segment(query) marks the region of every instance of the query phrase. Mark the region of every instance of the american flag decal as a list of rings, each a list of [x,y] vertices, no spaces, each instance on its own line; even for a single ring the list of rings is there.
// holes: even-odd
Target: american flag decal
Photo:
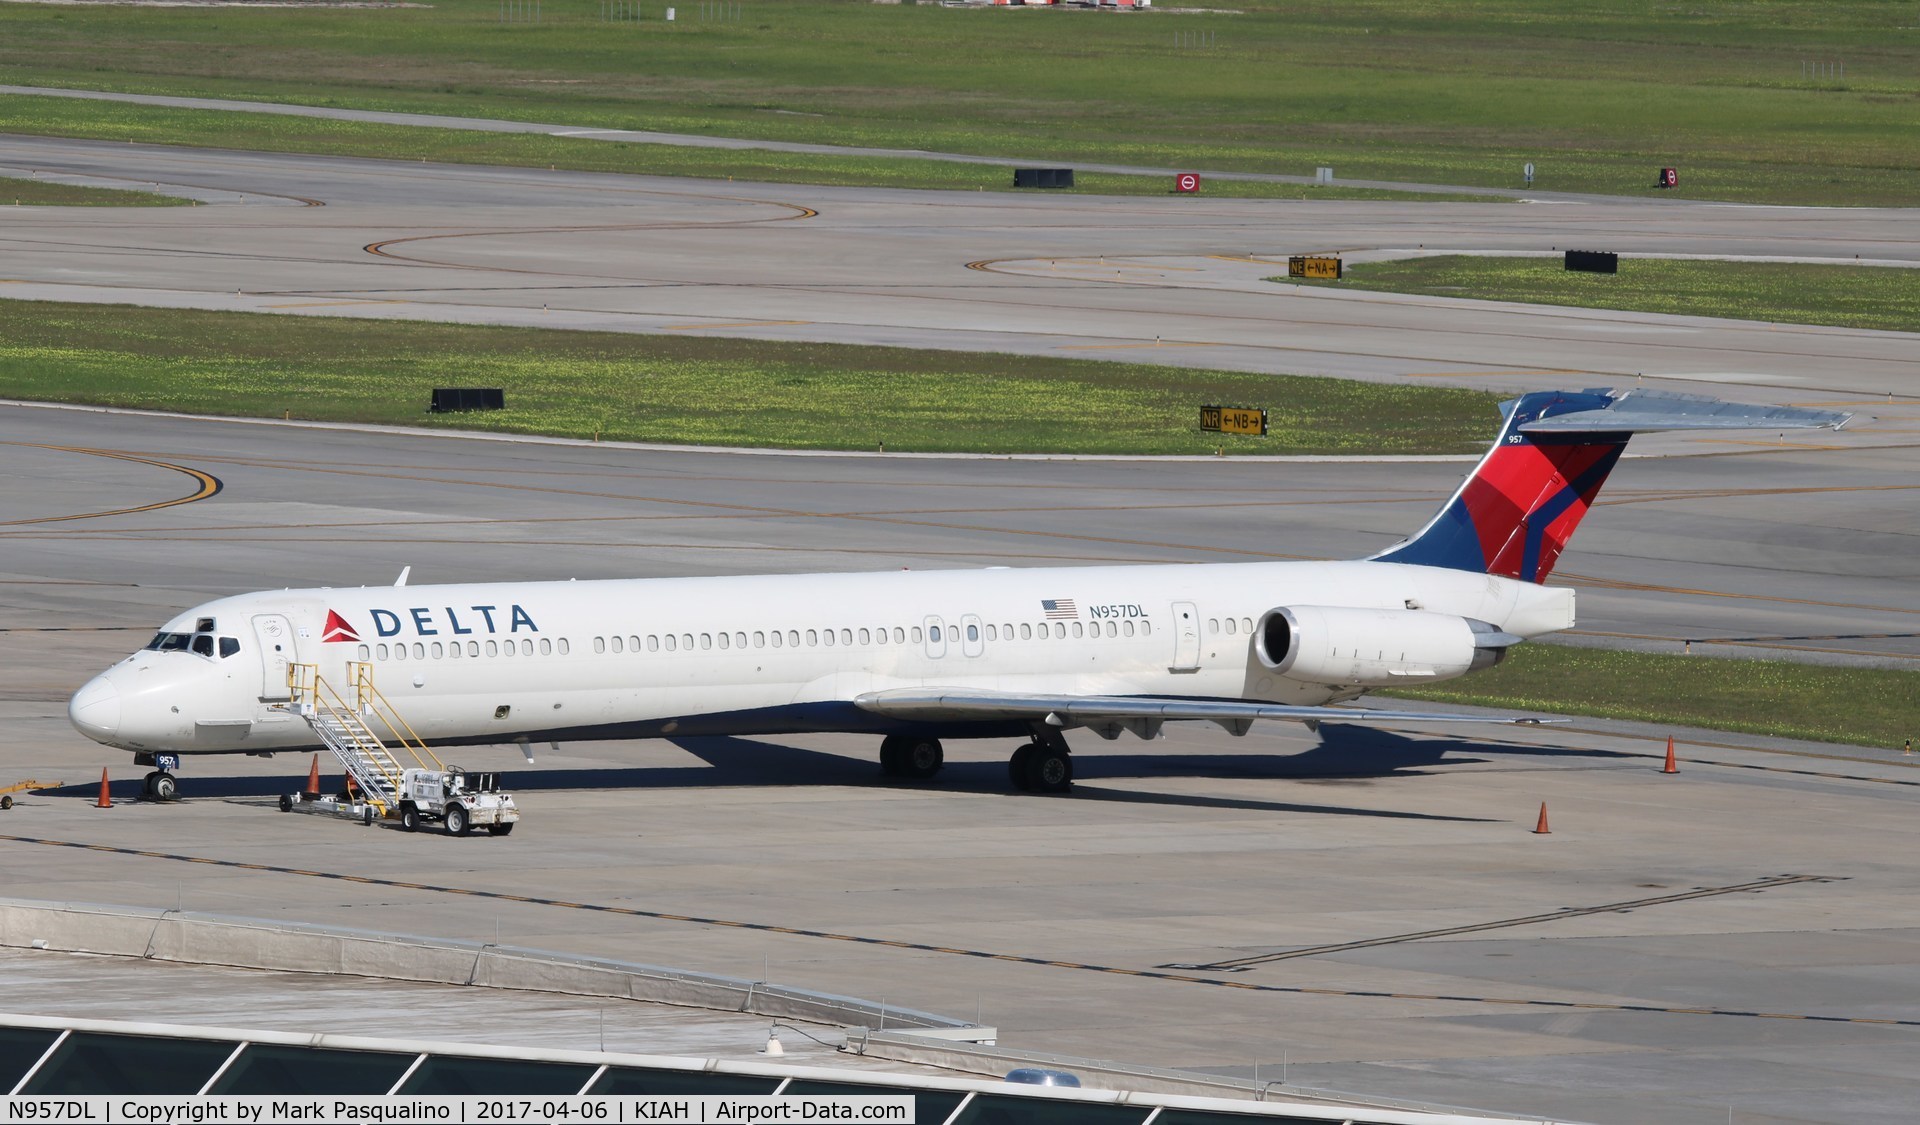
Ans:
[[[1041,603],[1046,619],[1075,619],[1078,615],[1076,604],[1072,599],[1043,599]]]

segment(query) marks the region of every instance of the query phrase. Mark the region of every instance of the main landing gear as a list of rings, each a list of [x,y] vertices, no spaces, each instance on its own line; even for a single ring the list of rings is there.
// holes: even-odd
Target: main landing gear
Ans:
[[[1063,737],[1055,730],[1036,735],[1035,741],[1017,748],[1009,762],[1009,779],[1017,790],[1043,793],[1066,793],[1072,790],[1073,766],[1070,751]]]
[[[1009,779],[1015,789],[1028,792],[1062,794],[1072,791],[1073,765],[1070,750],[1060,733],[1049,729],[1035,734],[1034,741],[1017,748],[1009,762]],[[944,763],[943,748],[938,740],[916,736],[894,735],[883,739],[880,755],[883,776],[926,781],[939,773]]]
[[[881,747],[880,758],[883,776],[921,780],[930,779],[940,772],[944,764],[944,751],[939,740],[915,736],[893,735],[884,739]]]

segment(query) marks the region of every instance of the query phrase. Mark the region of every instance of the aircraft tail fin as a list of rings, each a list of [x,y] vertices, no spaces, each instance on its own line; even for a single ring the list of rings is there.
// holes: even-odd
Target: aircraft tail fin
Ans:
[[[1729,403],[1707,397],[1634,389],[1620,394],[1603,388],[1577,392],[1532,392],[1502,404],[1505,422],[1495,443],[1440,512],[1420,531],[1371,559],[1463,570],[1543,583],[1634,433],[1691,429],[1768,429],[1840,427],[1853,415],[1838,412]]]

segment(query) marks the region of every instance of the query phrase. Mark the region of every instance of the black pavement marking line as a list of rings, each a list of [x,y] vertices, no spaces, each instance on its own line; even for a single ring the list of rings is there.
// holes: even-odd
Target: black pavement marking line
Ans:
[[[1684,641],[1692,643],[1741,644],[1745,643],[1783,641],[1872,639],[1910,639],[1920,637],[1920,633],[1904,632],[1900,633],[1866,633],[1811,635],[1789,635],[1740,637],[1680,638]]]
[[[1893,778],[1709,759],[1688,756],[1680,760],[1692,765],[1898,786],[1920,787],[1920,779]],[[1775,756],[1837,761],[1889,767],[1920,768],[1914,763],[1898,759],[1884,761],[1808,751],[1788,750],[1690,739],[1678,746],[1704,747]],[[1570,724],[1545,729],[1615,739],[1660,742],[1658,737],[1626,734],[1575,725],[1583,716],[1573,715]],[[1538,744],[1503,738],[1491,732],[1476,732],[1474,741],[1493,753],[1509,747],[1535,748]],[[1410,728],[1382,725],[1374,729],[1405,735],[1433,735],[1432,728]],[[1639,752],[1622,750],[1608,752],[1621,756],[1661,761],[1665,752]],[[1576,748],[1568,752],[1574,757],[1583,752]]]
[[[1920,780],[1850,774],[1828,771],[1689,757],[1683,759],[1687,764],[1741,770],[1909,787],[1920,787]],[[1894,767],[1913,768],[1912,763],[1896,760],[1881,762],[1865,759],[1807,751],[1782,750],[1715,742],[1693,741],[1681,745],[1704,746],[1758,754],[1841,761]],[[1636,736],[1623,736],[1591,728],[1571,726],[1561,727],[1568,732],[1613,737],[1642,737]],[[1632,756],[1652,760],[1661,760],[1664,753],[1646,753],[1624,752]],[[1651,737],[1643,737],[1644,741],[1659,741]]]
[[[1846,774],[1828,771],[1797,769],[1785,767],[1689,758],[1685,760],[1690,765],[1701,765],[1722,768],[1793,775],[1838,780],[1857,781],[1878,784],[1913,787],[1920,786],[1920,781]],[[1656,755],[1636,755],[1652,758]]]
[[[859,521],[972,532],[990,532],[1061,540],[1174,550],[1181,552],[1209,552],[1268,559],[1305,559],[1312,558],[1241,547],[1216,546],[1068,533],[1054,530],[1010,529],[1003,525],[982,525],[900,517],[860,511],[823,511],[678,498],[661,495],[639,495],[498,481],[481,481],[468,476],[429,475],[425,470],[420,473],[375,472],[338,464],[315,464],[301,467],[310,473],[469,487],[484,489],[604,499],[620,502],[657,504],[677,511],[671,518],[686,518],[678,509],[704,509],[696,518],[792,518]],[[228,458],[229,463],[244,464],[244,459]]]
[[[1523,917],[1298,949],[1201,964],[1182,964],[1161,966],[1165,968],[1206,971],[1236,970],[1266,963],[1435,938],[1487,931],[1698,899],[1728,894],[1760,891],[1795,884],[1833,882],[1836,876],[1787,875],[1726,886],[1703,888],[1681,893],[1587,907],[1569,908]]]
[[[199,486],[193,493],[169,500],[115,510],[5,521],[0,521],[0,526],[32,525],[140,513],[191,503],[217,495],[224,488],[221,480],[201,470],[120,451],[22,442],[8,442],[4,444],[104,457],[154,466],[181,473],[194,479]]]
[[[768,223],[810,219],[819,215],[817,210],[801,205],[776,201],[723,196],[708,197],[728,202],[787,209],[793,213],[768,217],[727,220],[709,219],[606,225],[587,225],[544,228],[510,228],[452,232],[392,238],[363,245],[363,252],[396,261],[439,268],[448,268],[556,276],[579,276],[559,271],[497,265],[450,263],[392,252],[386,247],[433,240],[508,237],[527,235],[675,230],[719,229]],[[622,283],[647,282],[651,279],[613,277],[602,279]]]
[[[200,864],[442,894],[451,894],[656,920],[745,930],[1094,973],[1144,978],[1257,993],[1453,1002],[1573,1010],[1717,1016],[1920,1028],[1920,1019],[1890,1019],[1724,1009],[1383,991],[1262,984],[1158,970],[1144,970],[943,946],[753,922],[690,915],[397,880],[79,842],[0,834],[0,841]]]
[[[1603,576],[1557,571],[1555,577],[1560,580],[1556,585],[1578,585],[1608,589],[1768,602],[1777,604],[1846,609],[1893,614],[1920,615],[1920,609],[1909,606],[1895,607],[1855,604],[1785,596],[1727,591],[1639,582]],[[1670,640],[1679,638],[1659,638]]]

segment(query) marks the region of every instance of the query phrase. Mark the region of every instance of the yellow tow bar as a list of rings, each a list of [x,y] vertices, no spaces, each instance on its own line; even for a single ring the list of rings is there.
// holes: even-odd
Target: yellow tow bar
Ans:
[[[0,810],[8,810],[13,807],[14,801],[11,794],[16,792],[56,788],[61,787],[64,783],[59,781],[45,782],[34,780],[27,780],[8,786],[0,787]]]

